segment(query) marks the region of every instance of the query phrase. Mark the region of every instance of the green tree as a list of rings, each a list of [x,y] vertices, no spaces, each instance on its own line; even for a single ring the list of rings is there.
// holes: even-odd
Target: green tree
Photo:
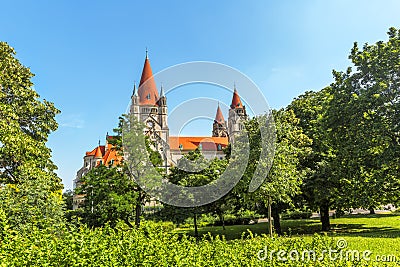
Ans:
[[[65,210],[72,210],[73,208],[73,191],[71,190],[66,190],[62,195],[62,197],[64,205]]]
[[[302,159],[301,164],[304,168],[308,168],[309,170],[302,186],[303,195],[307,202],[311,208],[320,210],[322,230],[327,232],[330,228],[329,209],[336,206],[339,193],[339,178],[332,169],[332,163],[335,156],[328,133],[328,128],[324,122],[328,108],[332,99],[332,90],[329,86],[317,92],[309,91],[294,99],[286,109],[293,110],[297,118],[299,118],[299,125],[303,130],[303,132],[313,140],[312,147],[312,151],[307,157]]]
[[[195,151],[191,151],[178,161],[176,167],[172,167],[168,176],[169,181],[175,184],[186,187],[202,186],[210,183],[218,179],[219,177],[224,171],[227,165],[227,160],[223,159],[222,160],[218,159],[209,160],[205,159],[198,147]],[[193,216],[194,220],[195,234],[196,238],[198,235],[197,218],[199,214],[208,213],[212,212],[218,215],[223,223],[224,213],[228,209],[226,200],[226,196],[221,199],[213,203],[199,207],[185,208],[166,206],[166,210],[171,210],[168,212],[172,213],[179,214],[182,219]],[[188,196],[179,196],[182,197],[190,197]]]
[[[0,140],[1,144],[0,151],[0,178],[2,183],[7,184],[15,184],[23,182],[26,179],[45,176],[55,184],[53,186],[55,190],[62,188],[60,184],[60,179],[52,172],[57,168],[50,159],[51,157],[51,150],[46,147],[47,138],[51,132],[56,130],[58,126],[55,120],[55,115],[60,112],[55,108],[53,104],[45,100],[39,101],[39,95],[32,89],[33,83],[30,81],[33,76],[29,68],[23,66],[15,57],[15,51],[4,42],[0,42]]]
[[[61,194],[62,184],[55,173],[56,167],[51,160],[51,151],[46,145],[48,135],[57,129],[57,124],[54,117],[59,112],[52,103],[45,100],[41,101],[38,94],[32,88],[33,84],[30,80],[33,76],[29,68],[23,66],[15,57],[15,51],[6,43],[0,41],[0,185],[5,190],[0,190],[0,197],[3,201],[0,205],[9,218],[10,223],[18,228],[23,225],[44,225],[44,219],[59,218],[61,209]]]
[[[141,182],[145,181],[153,183],[157,186],[160,182],[158,178],[160,173],[163,173],[163,169],[159,168],[163,163],[161,155],[156,151],[152,149],[152,141],[144,132],[145,127],[144,123],[140,121],[132,114],[124,114],[120,119],[118,128],[114,130],[117,134],[117,136],[114,140],[115,149],[124,157],[123,166],[123,172],[133,181],[136,194],[135,203],[135,225],[140,226],[140,221],[142,209],[146,201],[150,200],[151,196],[144,190],[140,186]]]
[[[152,150],[150,140],[143,134],[144,124],[140,123],[131,115],[123,115],[119,120],[118,127],[113,130],[116,135],[107,141],[114,146],[110,149],[117,150],[117,155],[124,157],[124,147],[129,147],[131,156],[128,160],[123,160],[118,166],[109,168],[102,165],[91,170],[81,179],[82,183],[81,187],[77,188],[75,193],[80,194],[86,194],[85,199],[82,216],[89,225],[96,226],[101,226],[109,222],[113,227],[119,220],[123,220],[127,225],[132,226],[130,222],[133,218],[135,221],[135,225],[139,227],[142,208],[146,201],[150,199],[149,195],[139,187],[136,181],[146,174],[145,158],[148,154],[151,162],[156,166],[160,166],[162,162],[160,154]],[[141,147],[142,141],[145,145]]]
[[[76,193],[81,194],[85,194],[85,199],[83,207],[83,214],[85,222],[91,226],[103,226],[107,223],[114,227],[119,220],[123,220],[127,225],[132,226],[130,222],[134,216],[135,205],[138,193],[136,189],[136,185],[132,179],[115,167],[108,167],[101,165],[91,170],[81,178],[82,184],[78,189]]]
[[[243,205],[251,203],[271,207],[268,216],[274,215],[274,225],[278,234],[281,234],[279,215],[280,210],[283,206],[282,203],[291,204],[294,196],[300,193],[300,188],[305,172],[298,163],[310,153],[310,146],[312,142],[302,131],[299,125],[299,121],[291,110],[284,110],[272,111],[275,123],[276,135],[275,154],[272,165],[265,180],[262,184],[255,192],[251,193],[247,192],[249,187],[250,182],[253,177],[258,165],[267,166],[272,157],[260,158],[262,143],[261,132],[263,127],[271,127],[272,121],[267,117],[261,120],[254,118],[246,123],[246,132],[242,134],[248,134],[250,147],[250,154],[249,163],[243,177],[233,191],[237,195],[242,196]],[[268,123],[261,126],[260,121],[265,121]],[[269,116],[271,115],[265,114],[261,116]],[[270,225],[270,232],[272,229],[272,225]]]
[[[337,155],[334,166],[337,173],[341,178],[340,186],[342,191],[339,197],[340,205],[347,207],[360,207],[372,209],[380,204],[393,203],[399,203],[399,196],[400,182],[399,178],[400,164],[400,112],[399,90],[400,86],[400,31],[394,28],[390,28],[388,34],[389,38],[387,42],[380,41],[373,44],[365,44],[361,50],[356,42],[349,56],[355,69],[349,67],[346,72],[333,71],[335,81],[332,85],[333,99],[328,111],[326,121],[333,146]]]

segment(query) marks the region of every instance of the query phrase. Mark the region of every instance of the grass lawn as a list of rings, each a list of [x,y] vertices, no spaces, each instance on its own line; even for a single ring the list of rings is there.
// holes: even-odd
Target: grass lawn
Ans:
[[[343,239],[347,242],[347,248],[360,251],[369,250],[373,253],[371,257],[379,255],[395,255],[400,263],[400,214],[393,213],[391,214],[361,215],[352,215],[339,218],[331,219],[332,230],[327,234],[336,240]],[[224,236],[227,240],[238,239],[249,236],[249,230],[255,235],[261,236],[266,234],[268,227],[267,223],[260,223],[252,225],[241,225],[227,226],[225,231],[221,226],[212,226],[199,228],[199,235],[210,233],[215,236],[217,235]],[[311,240],[311,236],[315,233],[321,233],[319,219],[307,219],[305,220],[282,220],[281,222],[283,231],[288,238],[303,238]],[[194,229],[175,229],[179,233],[194,234]]]

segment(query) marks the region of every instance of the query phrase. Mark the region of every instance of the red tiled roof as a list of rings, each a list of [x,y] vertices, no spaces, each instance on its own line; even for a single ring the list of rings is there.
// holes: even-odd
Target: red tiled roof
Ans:
[[[100,147],[99,145],[96,149],[94,156],[96,158],[102,158],[103,153],[102,152]]]
[[[154,78],[152,72],[149,59],[148,58],[146,54],[146,57],[143,69],[138,91],[139,99],[139,104],[142,105],[156,105],[159,98],[159,96]]]
[[[208,151],[217,150],[217,146],[219,145],[223,148],[225,148],[228,144],[228,138],[226,137],[186,137],[170,136],[169,139],[170,149],[173,150],[179,150],[192,151],[199,147],[200,144],[202,144],[202,150]]]
[[[86,156],[95,156],[98,149],[100,150],[101,155],[103,155],[105,150],[105,146],[99,146],[95,148],[91,151],[86,152]]]
[[[243,106],[240,98],[237,92],[236,87],[234,90],[231,106],[229,106],[233,109],[238,108],[243,108]]]
[[[216,116],[214,122],[216,122],[220,124],[223,124],[225,121],[221,110],[219,104],[218,106]]]
[[[113,149],[113,145],[109,144],[107,144],[107,150],[105,149],[106,147],[104,146],[99,146],[95,148],[91,151],[86,152],[86,156],[93,156],[96,158],[101,158],[102,160],[102,164],[109,166],[112,160],[113,160],[113,166],[116,166],[121,160],[123,158],[116,153],[118,152]],[[110,136],[109,136],[108,138],[114,138]],[[98,166],[99,164],[95,165]]]

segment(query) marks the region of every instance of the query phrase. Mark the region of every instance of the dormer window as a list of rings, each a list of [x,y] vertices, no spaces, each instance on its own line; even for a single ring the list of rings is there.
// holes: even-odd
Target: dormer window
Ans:
[[[181,143],[179,146],[180,151],[181,150],[183,149],[183,145]]]

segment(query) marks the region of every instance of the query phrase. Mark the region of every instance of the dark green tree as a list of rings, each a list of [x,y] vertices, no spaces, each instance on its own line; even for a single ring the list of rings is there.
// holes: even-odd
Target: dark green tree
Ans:
[[[108,167],[101,165],[91,170],[81,178],[82,185],[75,192],[79,194],[85,194],[85,201],[83,207],[83,211],[84,221],[91,226],[102,226],[108,223],[112,226],[115,226],[118,221],[122,220],[128,225],[132,227],[131,222],[134,217],[135,206],[138,195],[136,188],[136,185],[132,179],[118,168],[114,167]]]
[[[209,160],[205,159],[200,150],[198,149],[190,152],[177,162],[177,166],[170,169],[170,173],[168,176],[169,181],[175,184],[186,187],[201,186],[208,184],[218,179],[219,177],[224,171],[227,165],[227,160],[221,159],[223,160],[217,159]],[[166,206],[166,211],[172,213],[179,214],[181,220],[193,216],[194,220],[195,236],[198,237],[198,232],[197,219],[198,215],[205,213],[216,213],[220,218],[223,223],[224,214],[228,209],[226,200],[226,196],[221,199],[213,203],[198,207],[186,208]],[[184,165],[191,165],[189,167]],[[187,171],[191,169],[194,171]],[[181,197],[187,197],[186,195]]]
[[[73,208],[73,191],[71,190],[66,190],[62,195],[62,197],[64,205],[64,209],[67,210],[72,210]]]
[[[327,231],[330,229],[329,209],[336,206],[339,194],[340,184],[339,177],[333,172],[332,163],[335,155],[332,146],[328,133],[328,128],[324,122],[332,97],[331,88],[327,87],[317,92],[311,91],[307,92],[293,100],[291,104],[286,109],[293,110],[297,118],[299,118],[299,125],[303,130],[303,132],[313,140],[311,148],[312,152],[306,157],[302,159],[300,163],[303,167],[310,170],[307,175],[302,186],[302,194],[311,208],[315,210],[319,208],[321,217],[322,230]]]
[[[300,193],[300,187],[306,172],[299,164],[311,151],[310,146],[312,142],[302,131],[299,125],[299,121],[291,110],[280,110],[271,112],[275,121],[274,126],[276,130],[276,143],[274,149],[274,155],[272,165],[265,180],[255,192],[248,192],[250,182],[257,168],[260,164],[267,167],[272,157],[260,158],[262,142],[267,142],[261,138],[261,131],[263,127],[272,127],[272,120],[267,118],[260,120],[256,118],[252,119],[245,124],[247,130],[242,134],[247,134],[250,146],[249,162],[245,174],[238,184],[233,190],[233,194],[239,195],[244,205],[256,206],[255,204],[270,208],[269,216],[274,216],[274,222],[277,233],[281,234],[279,215],[283,206],[282,203],[291,204],[294,196]],[[264,125],[260,125],[259,121],[265,121],[269,123]],[[270,225],[270,233],[272,230],[272,225]],[[272,116],[265,114],[264,116]]]

